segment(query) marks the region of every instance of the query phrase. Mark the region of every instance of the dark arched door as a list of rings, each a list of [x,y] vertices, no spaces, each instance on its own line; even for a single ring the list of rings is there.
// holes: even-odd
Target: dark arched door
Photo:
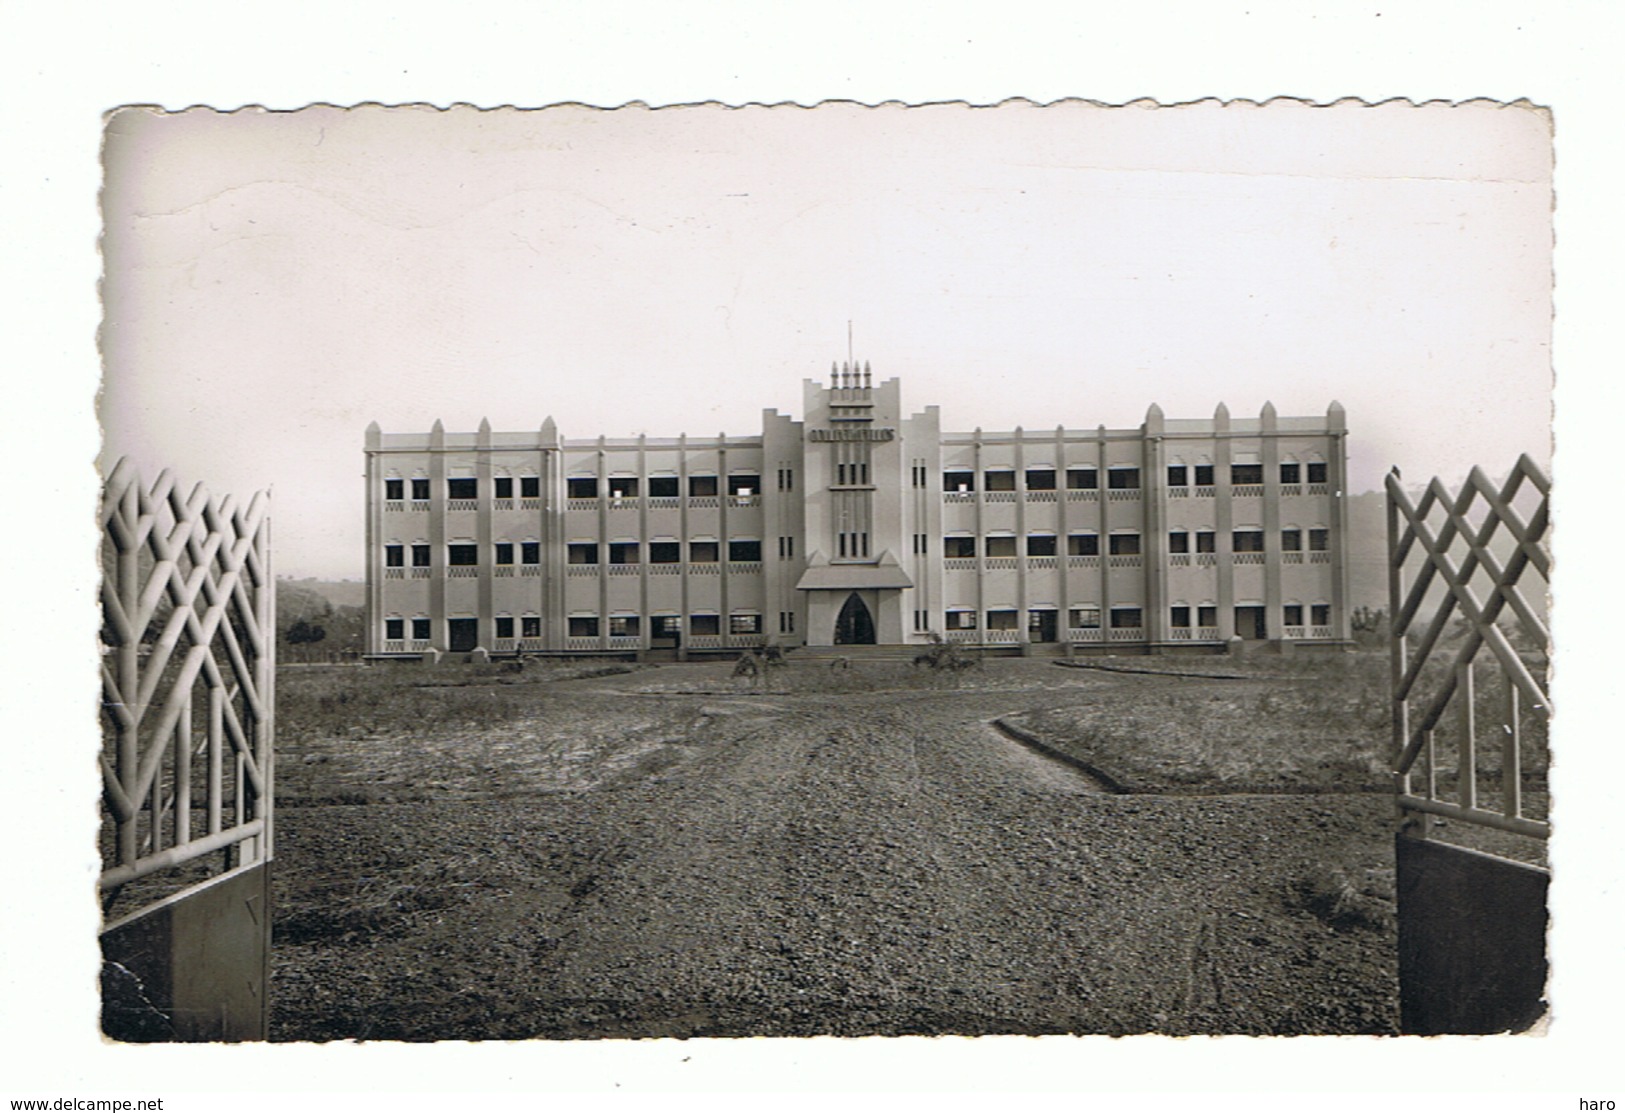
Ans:
[[[875,629],[871,613],[859,595],[855,592],[848,597],[837,619],[835,633],[835,645],[873,645],[876,641]]]

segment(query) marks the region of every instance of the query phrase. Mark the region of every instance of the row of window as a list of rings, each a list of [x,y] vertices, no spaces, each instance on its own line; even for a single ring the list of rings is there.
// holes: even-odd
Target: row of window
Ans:
[[[642,543],[630,541],[602,544],[595,542],[572,542],[567,545],[567,562],[572,565],[594,565],[602,563],[624,565],[640,563]],[[501,542],[493,544],[493,563],[498,566],[509,566],[518,563],[532,566],[541,564],[541,543],[534,541],[517,543]],[[431,546],[427,543],[404,544],[393,543],[384,545],[385,568],[405,568],[408,548],[412,567],[427,568],[431,566]],[[762,558],[762,542],[756,539],[734,539],[727,542],[727,559],[731,562],[759,562]],[[682,561],[682,543],[674,541],[653,541],[647,545],[649,564],[676,564]],[[718,541],[690,541],[688,545],[688,560],[692,563],[719,563],[723,546]],[[447,546],[447,564],[456,568],[478,565],[478,545],[474,543],[452,543]],[[779,552],[781,560],[794,557],[794,538],[780,538]]]
[[[1215,553],[1217,534],[1211,530],[1172,530],[1169,534],[1169,551],[1176,554]],[[1309,552],[1329,552],[1329,529],[1316,527],[1306,531],[1296,528],[1282,529],[1281,534],[1281,552],[1302,552],[1307,531]],[[1066,535],[1067,556],[1100,556],[1100,536],[1092,532],[1079,532]],[[1137,555],[1141,553],[1141,534],[1123,530],[1107,536],[1109,555]],[[1025,555],[1031,557],[1057,557],[1059,540],[1054,534],[1036,533],[1025,537]],[[1264,531],[1247,529],[1233,531],[1231,551],[1237,553],[1261,553],[1265,551]],[[977,556],[977,537],[965,535],[951,535],[944,538],[944,558],[973,558]],[[1013,535],[995,535],[984,538],[983,555],[991,557],[1016,557],[1018,538]]]
[[[639,615],[611,615],[605,624],[597,615],[573,615],[567,618],[567,635],[571,637],[597,637],[604,630],[612,637],[640,636],[643,622]],[[498,615],[493,619],[495,639],[536,638],[542,637],[542,618],[537,615]],[[384,636],[387,641],[405,641],[409,628],[412,641],[429,641],[432,637],[432,619],[420,616],[415,618],[387,617],[384,622]],[[762,615],[752,612],[737,612],[727,616],[727,632],[737,636],[763,633]],[[689,615],[687,626],[690,635],[716,635],[722,633],[722,617],[714,612]],[[677,637],[682,632],[683,622],[679,615],[658,615],[651,618],[650,633],[653,638]],[[781,630],[793,631],[793,614],[786,612],[780,615]]]
[[[1195,627],[1217,627],[1217,607],[1210,604],[1195,606],[1179,604],[1169,608],[1169,625],[1173,628],[1186,629]],[[1283,625],[1290,627],[1301,627],[1307,609],[1311,625],[1324,627],[1331,625],[1331,605],[1323,603],[1304,605],[1292,602],[1282,607]],[[1110,627],[1118,629],[1143,627],[1143,608],[1131,605],[1109,607],[1107,617]],[[1097,629],[1101,627],[1102,611],[1099,606],[1080,606],[1069,608],[1068,622],[1071,629]],[[1013,608],[996,608],[985,611],[985,630],[1014,630],[1018,628],[1019,612]],[[970,608],[950,608],[944,613],[948,630],[974,630],[978,628],[978,612]],[[1028,615],[1029,629],[1040,629],[1047,621],[1051,611],[1033,610]]]
[[[612,498],[635,498],[641,489],[639,477],[612,477],[602,481],[597,477],[571,477],[566,480],[566,496],[573,499],[594,499],[604,492]],[[522,498],[540,498],[540,478],[536,476],[500,477],[492,478],[492,497],[500,499]],[[412,479],[388,478],[384,480],[385,500],[403,501],[409,489],[412,501],[428,501],[431,497],[431,480],[418,476]],[[743,473],[726,476],[725,489],[729,495],[744,497],[760,492],[760,475]],[[689,497],[715,497],[724,489],[723,479],[715,475],[695,475],[688,478]],[[470,477],[453,477],[446,480],[446,496],[455,500],[476,500],[479,496],[478,479]],[[647,494],[654,498],[681,496],[680,481],[678,476],[653,476],[647,478]],[[779,490],[793,490],[793,473],[786,468],[779,471]]]
[[[636,498],[643,484],[650,498],[674,498],[682,495],[679,476],[646,477],[567,477],[566,494],[571,499],[594,499],[606,492],[610,498]],[[1057,491],[1058,474],[1055,468],[1030,468],[1021,473],[1011,469],[987,469],[981,475],[985,491]],[[716,497],[725,489],[729,495],[744,497],[760,493],[760,475],[738,473],[727,476],[697,475],[688,476],[688,497]],[[1186,465],[1168,465],[1167,478],[1169,487],[1215,486],[1215,467],[1210,464]],[[1286,462],[1279,465],[1280,482],[1285,485],[1327,483],[1328,464],[1313,460],[1305,464]],[[493,477],[493,498],[540,498],[540,480],[538,476]],[[431,498],[431,481],[425,477],[384,479],[386,501],[404,500],[409,488],[412,501],[425,501]],[[1138,489],[1141,485],[1141,468],[1125,465],[1107,467],[1108,489]],[[1098,468],[1087,466],[1065,470],[1065,487],[1070,490],[1098,490]],[[976,491],[977,473],[969,469],[948,469],[943,472],[943,490],[950,492]],[[1262,485],[1264,481],[1263,464],[1231,464],[1230,479],[1234,486]],[[455,477],[445,480],[448,499],[471,500],[479,498],[477,478]],[[836,482],[842,485],[866,485],[869,481],[867,463],[840,464]],[[793,470],[778,469],[778,489],[793,491]],[[915,486],[923,486],[924,467],[914,467]],[[1017,474],[1021,475],[1024,484],[1018,489]]]
[[[1215,466],[1210,464],[1174,464],[1167,467],[1167,482],[1170,487],[1215,486]],[[1280,483],[1293,486],[1303,482],[1322,484],[1328,482],[1328,465],[1320,460],[1306,463],[1284,462],[1279,465]],[[1114,465],[1107,468],[1107,489],[1137,489],[1141,487],[1141,468],[1131,465]],[[1057,489],[1058,475],[1054,467],[1028,468],[1022,473],[1023,489],[1029,491],[1053,491]],[[1065,485],[1068,490],[1094,490],[1099,488],[1099,470],[1091,465],[1065,469]],[[961,493],[975,491],[977,478],[974,470],[954,468],[943,471],[944,491]],[[987,469],[982,474],[983,489],[990,492],[1018,490],[1015,469]],[[1264,465],[1256,463],[1230,465],[1230,481],[1234,486],[1255,486],[1264,484]]]

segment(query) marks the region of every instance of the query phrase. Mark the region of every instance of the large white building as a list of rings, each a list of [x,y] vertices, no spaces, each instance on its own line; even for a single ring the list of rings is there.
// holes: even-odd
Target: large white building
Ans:
[[[426,651],[564,654],[733,651],[764,645],[922,644],[933,634],[983,647],[1128,653],[1225,647],[1233,638],[1328,645],[1348,640],[1344,412],[1335,401],[1323,417],[1278,417],[1270,404],[1255,418],[1232,418],[1222,404],[1209,420],[1170,420],[1153,404],[1140,428],[943,432],[936,406],[905,416],[897,379],[873,385],[867,364],[833,367],[829,384],[805,381],[801,420],[766,409],[759,435],[564,439],[551,418],[530,432],[446,433],[438,422],[428,434],[366,433],[368,654],[417,655]]]

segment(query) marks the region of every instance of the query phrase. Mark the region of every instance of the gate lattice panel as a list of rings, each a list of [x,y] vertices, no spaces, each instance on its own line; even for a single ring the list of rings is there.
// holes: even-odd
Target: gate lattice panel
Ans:
[[[1401,810],[1426,828],[1434,815],[1544,840],[1550,834],[1543,803],[1526,797],[1526,782],[1543,788],[1550,707],[1546,679],[1550,638],[1541,606],[1550,580],[1551,558],[1547,538],[1550,482],[1526,454],[1498,487],[1476,466],[1455,494],[1435,477],[1414,504],[1401,487],[1397,471],[1387,478],[1391,623],[1390,635],[1396,787]]]
[[[272,757],[274,686],[274,591],[269,556],[268,495],[258,492],[244,508],[229,495],[214,500],[200,484],[184,494],[166,469],[148,489],[128,460],[121,460],[105,481],[102,504],[103,544],[103,868],[100,879],[105,910],[136,911],[235,869],[269,862],[272,851]]]

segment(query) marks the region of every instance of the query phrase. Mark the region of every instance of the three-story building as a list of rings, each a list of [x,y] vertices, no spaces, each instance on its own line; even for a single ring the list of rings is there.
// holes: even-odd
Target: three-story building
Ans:
[[[843,364],[822,384],[806,381],[801,420],[767,409],[756,436],[564,439],[550,417],[535,432],[494,433],[486,421],[474,433],[382,434],[375,422],[366,433],[368,654],[376,657],[483,648],[493,655],[738,651],[749,647],[925,644],[932,634],[980,647],[1132,653],[1225,647],[1233,640],[1334,645],[1348,640],[1344,412],[1335,401],[1323,417],[1278,417],[1270,404],[1255,418],[1232,418],[1222,403],[1209,420],[1170,420],[1153,404],[1140,428],[942,432],[937,406],[905,416],[897,379],[873,385],[868,365]]]

